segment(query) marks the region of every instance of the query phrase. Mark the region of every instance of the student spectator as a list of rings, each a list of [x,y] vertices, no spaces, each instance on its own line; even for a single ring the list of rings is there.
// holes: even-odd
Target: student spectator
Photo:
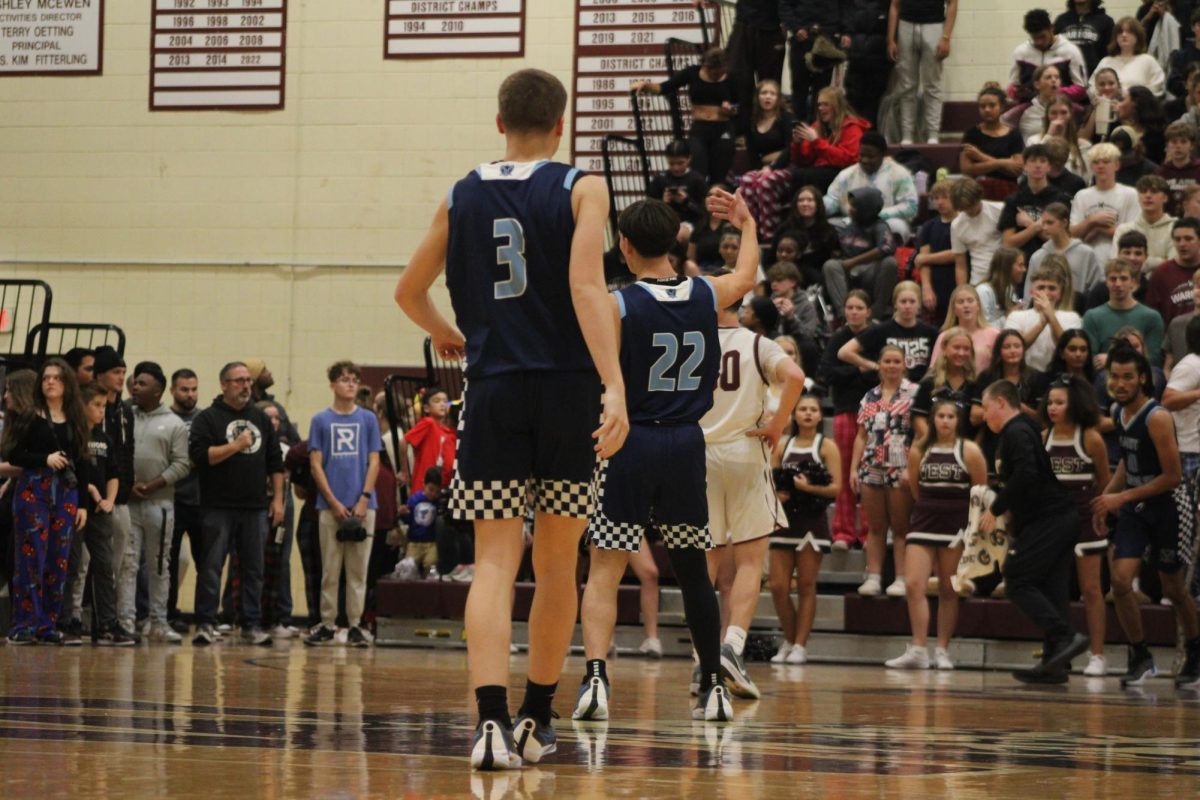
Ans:
[[[302,503],[297,518],[295,538],[304,577],[304,588],[308,612],[307,627],[311,629],[320,624],[321,559],[316,502],[317,490],[312,477],[309,455],[308,440],[306,439],[288,449],[284,461],[289,481],[296,496]]]
[[[916,252],[912,264],[917,269],[922,289],[922,303],[933,324],[938,325],[944,320],[952,291],[957,284],[966,281],[966,273],[958,274],[956,255],[952,249],[951,226],[956,214],[952,206],[951,196],[952,180],[943,180],[933,186],[929,192],[930,202],[936,213],[920,226],[916,240]]]
[[[1152,39],[1160,23],[1167,17],[1171,17],[1174,24],[1178,26],[1177,33],[1180,44],[1188,44],[1191,36],[1191,30],[1187,28],[1186,24],[1191,14],[1191,10],[1194,0],[1145,0],[1139,6],[1134,16],[1143,25],[1148,40]]]
[[[1112,256],[1113,239],[1117,226],[1137,219],[1140,214],[1137,190],[1116,183],[1116,175],[1120,154],[1114,145],[1102,143],[1093,147],[1088,154],[1088,160],[1095,178],[1095,185],[1079,192],[1071,202],[1070,225],[1070,235],[1080,239],[1095,251],[1095,255],[1103,264]],[[1087,287],[1076,287],[1085,291]]]
[[[1067,144],[1068,150],[1067,169],[1084,180],[1085,184],[1090,182],[1092,176],[1085,155],[1091,146],[1091,142],[1080,137],[1071,100],[1064,95],[1059,94],[1047,106],[1040,133],[1028,138],[1028,144],[1046,143],[1049,139],[1059,139]]]
[[[1145,239],[1146,256],[1142,270],[1147,275],[1161,262],[1174,256],[1171,230],[1176,218],[1167,214],[1164,209],[1170,195],[1166,180],[1156,175],[1148,175],[1139,179],[1136,188],[1141,214],[1137,219],[1118,226],[1114,235],[1118,250],[1123,237],[1130,232],[1140,233]]]
[[[1192,314],[1185,327],[1185,332],[1187,351],[1174,366],[1162,397],[1162,405],[1169,410],[1174,418],[1185,481],[1190,483],[1200,469],[1200,321]]]
[[[743,197],[759,225],[760,236],[764,242],[773,243],[779,222],[786,209],[785,202],[791,186],[791,176],[788,170],[791,134],[796,121],[782,97],[779,84],[771,79],[759,83],[754,97],[750,128],[745,141],[751,168],[740,177],[740,184]]]
[[[1076,312],[1069,310],[1072,296],[1069,263],[1060,255],[1050,255],[1044,258],[1038,270],[1032,272],[1030,309],[1011,312],[1003,326],[1020,331],[1027,346],[1026,361],[1033,369],[1044,370],[1048,365],[1053,353],[1055,343],[1064,329],[1080,327],[1081,319]]]
[[[779,0],[778,9],[781,24],[788,37],[788,57],[791,80],[793,108],[800,117],[805,118],[814,110],[818,93],[830,84],[834,64],[825,65],[815,57],[809,58],[818,39],[825,37],[829,44],[837,44],[844,50],[850,45],[849,37],[845,35],[848,26],[842,16],[842,3],[828,3],[817,0]]]
[[[999,332],[993,347],[991,365],[979,377],[976,383],[977,392],[972,401],[971,424],[977,427],[983,424],[981,400],[982,390],[997,380],[1007,380],[1017,388],[1023,412],[1033,417],[1038,417],[1039,388],[1042,383],[1040,372],[1027,365],[1025,360],[1026,348],[1022,334],[1015,329],[1006,329]],[[983,430],[984,450],[988,454],[989,472],[993,469],[991,465],[991,456],[994,451],[994,439],[989,443],[990,431]]]
[[[691,145],[688,141],[676,140],[669,143],[664,151],[669,169],[651,178],[647,194],[668,204],[681,220],[680,236],[690,235],[691,230],[704,216],[704,199],[708,191],[704,175],[692,167]]]
[[[1178,216],[1182,209],[1185,189],[1200,182],[1200,159],[1194,158],[1194,153],[1197,135],[1197,128],[1189,122],[1178,121],[1168,126],[1165,132],[1166,143],[1166,157],[1155,173],[1166,181],[1169,196],[1167,206],[1167,213]]]
[[[426,470],[421,489],[409,495],[406,511],[408,522],[407,544],[403,557],[413,560],[420,576],[438,579],[438,530],[444,522],[441,518],[444,512],[442,494],[444,481],[441,469],[435,466]]]
[[[951,296],[947,314],[931,354],[931,363],[936,363],[948,331],[955,328],[963,329],[971,336],[975,358],[975,374],[981,374],[991,365],[993,348],[999,329],[986,323],[982,315],[982,306],[977,289],[969,284],[962,284],[955,288]]]
[[[1177,316],[1172,320],[1167,328],[1163,343],[1164,361],[1164,370],[1168,376],[1172,374],[1173,366],[1191,352],[1187,342],[1187,327],[1196,315],[1193,311]],[[1200,269],[1192,275],[1192,287],[1194,307],[1200,307]]]
[[[161,401],[167,381],[160,367],[152,362],[143,362],[136,367],[131,395],[134,407],[134,481],[130,495],[131,532],[117,579],[117,612],[123,629],[132,630],[135,620],[135,595],[139,565],[144,557],[149,583],[148,636],[151,641],[179,643],[182,636],[167,625],[167,611],[170,583],[169,564],[171,543],[174,533],[175,484],[191,472],[188,454],[188,426]]]
[[[177,633],[186,633],[188,629],[178,609],[178,590],[183,570],[181,559],[183,553],[182,542],[185,533],[188,538],[188,552],[191,556],[190,561],[198,567],[201,541],[199,478],[189,461],[189,473],[174,484],[173,530],[170,557],[170,585],[167,604],[168,622]],[[197,407],[198,391],[198,377],[192,369],[182,368],[172,373],[170,389],[172,397],[171,411],[180,419],[189,430],[192,422],[199,411]]]
[[[862,137],[871,125],[849,105],[845,92],[839,88],[827,87],[818,92],[816,119],[811,126],[802,122],[793,127],[790,160],[794,186],[813,185],[824,193],[839,172],[859,162]]]
[[[1024,281],[1027,269],[1024,253],[1016,248],[1002,246],[996,250],[991,262],[986,280],[976,285],[980,298],[983,318],[991,327],[1002,328],[1004,320],[1010,312],[1021,307],[1021,299],[1024,293]]]
[[[822,194],[816,186],[808,185],[800,188],[796,193],[789,217],[785,220],[782,232],[777,239],[775,258],[779,260],[789,260],[797,264],[804,278],[804,285],[822,284],[824,263],[840,254],[840,244],[837,232],[827,219]],[[790,237],[794,243],[795,251],[784,249],[784,243]]]
[[[1067,168],[1068,162],[1072,154],[1071,149],[1066,140],[1058,137],[1051,137],[1043,143],[1046,150],[1049,166],[1047,177],[1048,183],[1058,189],[1071,200],[1088,185],[1086,181],[1081,177]],[[1089,169],[1089,182],[1091,178]]]
[[[1138,180],[1145,176],[1154,174],[1158,168],[1157,164],[1146,158],[1140,135],[1131,126],[1122,125],[1113,130],[1108,141],[1119,149],[1120,155],[1120,164],[1116,174],[1116,183],[1135,188]]]
[[[1197,65],[1200,65],[1200,47],[1194,34],[1200,25],[1200,8],[1192,10],[1188,24],[1193,35],[1190,42],[1187,42],[1171,55],[1166,85],[1167,91],[1178,100],[1187,98],[1187,106],[1192,107],[1192,87],[1190,79]]]
[[[1122,86],[1127,92],[1131,87],[1142,86],[1158,97],[1163,96],[1166,86],[1166,77],[1162,68],[1152,55],[1147,54],[1147,34],[1141,24],[1132,17],[1123,17],[1115,23],[1113,38],[1107,49],[1108,55],[1099,62],[1098,69],[1112,69],[1116,71]],[[1093,81],[1089,87],[1094,93],[1096,88]]]
[[[208,646],[216,640],[215,626],[221,575],[226,553],[232,545],[237,551],[241,588],[242,642],[269,646],[272,638],[260,627],[264,548],[268,527],[280,524],[284,518],[283,466],[276,435],[268,417],[251,402],[252,373],[242,362],[230,362],[220,372],[222,394],[194,419],[189,434],[189,455],[199,474],[204,546],[202,560],[198,563],[195,611],[198,628],[193,645]],[[273,495],[268,512],[266,491],[268,476],[272,479]]]
[[[879,370],[877,361],[884,345],[897,345],[904,354],[904,365],[910,380],[919,381],[925,374],[929,365],[933,345],[938,333],[936,329],[917,318],[920,301],[920,287],[912,281],[905,281],[895,286],[892,299],[895,306],[895,316],[890,320],[878,323],[849,341],[838,350],[838,358],[857,367],[864,372],[873,373]]]
[[[93,350],[81,347],[70,348],[63,358],[74,372],[80,388],[92,382],[94,377],[93,372],[95,357]]]
[[[937,144],[941,123],[943,99],[942,74],[943,62],[950,54],[952,36],[957,14],[958,0],[891,0],[888,21],[888,57],[897,64],[893,95],[899,109],[901,145],[911,145],[916,131],[917,89],[920,83],[924,119],[923,131],[928,143]]]
[[[966,176],[988,181],[988,187],[992,189],[990,199],[999,199],[1016,190],[1016,178],[1022,174],[1024,141],[1018,129],[1003,122],[1001,116],[1006,100],[1005,94],[998,86],[992,85],[982,89],[977,99],[981,122],[966,131],[963,136],[963,146],[959,155],[959,170]]]
[[[244,360],[254,380],[252,387],[252,399],[255,403],[263,401],[271,401],[280,413],[281,437],[290,446],[300,441],[298,430],[291,420],[282,404],[268,390],[275,385],[273,374],[263,359],[252,358]]]
[[[1024,29],[1030,38],[1016,47],[1012,55],[1013,62],[1009,76],[1009,96],[1020,103],[1030,101],[1040,91],[1034,87],[1034,72],[1040,67],[1053,64],[1058,68],[1061,91],[1071,97],[1073,101],[1083,103],[1086,98],[1087,73],[1083,55],[1077,47],[1064,37],[1056,35],[1047,12],[1041,9],[1033,9],[1024,15]]]
[[[869,324],[869,296],[861,290],[852,290],[848,293],[843,309],[844,324],[834,332],[826,346],[817,375],[820,383],[829,389],[834,412],[833,429],[835,442],[838,446],[842,468],[842,490],[835,502],[833,522],[833,549],[846,551],[855,543],[861,544],[865,538],[867,528],[865,514],[860,510],[856,496],[849,486],[849,468],[857,426],[856,418],[861,398],[872,386],[875,372],[871,364],[865,369],[841,360],[838,356],[840,349],[858,335],[865,332]]]
[[[1069,222],[1070,212],[1067,206],[1061,203],[1052,203],[1043,211],[1041,236],[1046,242],[1029,261],[1029,273],[1036,274],[1040,265],[1047,256],[1059,255],[1065,258],[1070,267],[1071,284],[1074,292],[1072,303],[1075,308],[1083,309],[1084,299],[1093,286],[1103,281],[1104,274],[1102,264],[1093,249],[1070,235]],[[1029,297],[1032,278],[1027,273],[1024,294]]]
[[[918,197],[912,175],[906,168],[887,156],[887,142],[879,132],[868,131],[861,140],[859,163],[841,171],[833,181],[824,199],[827,214],[831,217],[848,215],[848,198],[853,190],[870,186],[881,194],[882,208],[878,215],[898,237],[906,241],[911,234],[910,224],[918,212]]]
[[[1164,325],[1169,326],[1176,317],[1194,311],[1193,288],[1193,274],[1200,265],[1200,218],[1185,217],[1175,222],[1171,233],[1176,253],[1175,258],[1163,262],[1156,267],[1150,277],[1144,302],[1161,315]]]
[[[972,284],[981,283],[987,276],[993,254],[1001,244],[998,225],[1003,206],[999,203],[983,200],[984,192],[979,183],[969,177],[955,180],[951,185],[951,201],[958,214],[951,223],[951,247],[955,255],[955,270],[956,280],[963,279]]]
[[[1117,117],[1121,124],[1132,128],[1138,134],[1146,158],[1158,165],[1165,160],[1165,135],[1166,119],[1165,112],[1159,99],[1146,87],[1134,86],[1126,89],[1122,100],[1117,105]]]
[[[843,0],[842,11],[847,21],[846,30],[850,40],[844,85],[848,99],[852,106],[860,111],[865,119],[874,124],[878,115],[880,100],[886,93],[893,65],[887,54],[887,21],[891,0]]]
[[[769,297],[755,296],[749,302],[743,303],[738,314],[738,318],[741,325],[765,338],[773,339],[779,335],[779,310]]]
[[[1197,68],[1189,78],[1187,84],[1186,109],[1176,121],[1186,123],[1197,129],[1200,129],[1200,68]]]
[[[1041,132],[1049,104],[1062,92],[1061,65],[1047,64],[1037,68],[1033,73],[1033,85],[1035,93],[1028,102],[1013,107],[1003,117],[1006,123],[1016,125],[1026,145],[1031,144],[1031,139]]]
[[[801,287],[802,277],[795,263],[780,261],[767,270],[767,278],[771,287],[771,298],[779,313],[780,320],[779,329],[785,335],[793,337],[799,342],[800,360],[806,374],[814,374],[820,354],[817,344],[817,336],[820,324],[816,309],[806,291]]]
[[[1107,68],[1094,72],[1092,78],[1094,89],[1089,93],[1092,104],[1085,121],[1080,130],[1080,136],[1095,144],[1106,139],[1117,118],[1116,106],[1123,98],[1123,92],[1118,74],[1114,69]]]
[[[687,250],[687,262],[701,272],[709,272],[722,266],[723,262],[719,249],[720,241],[723,231],[728,227],[719,219],[709,214],[706,208],[689,234]],[[732,191],[732,187],[722,184],[716,184],[707,190],[705,198],[719,189]]]
[[[914,439],[923,439],[930,429],[933,402],[937,397],[946,396],[951,398],[963,412],[960,418],[965,430],[971,397],[974,392],[973,382],[976,376],[973,344],[971,334],[964,329],[956,327],[945,331],[942,348],[936,359],[932,361],[929,373],[919,382],[912,406],[912,419]]]
[[[734,81],[729,75],[725,50],[712,46],[703,55],[699,64],[691,65],[660,84],[646,80],[634,82],[630,87],[637,93],[668,94],[687,88],[692,107],[692,122],[687,137],[694,169],[706,178],[709,184],[724,181],[733,162],[734,150],[733,128],[730,122],[736,113],[737,91]]]
[[[428,387],[419,399],[419,412],[422,416],[404,437],[413,452],[410,492],[414,492],[421,487],[418,481],[430,466],[440,466],[447,478],[453,473],[457,441],[457,431],[448,424],[450,405],[448,393],[440,387]]]
[[[68,561],[74,534],[85,529],[89,512],[79,502],[79,475],[82,471],[86,487],[90,456],[88,449],[91,429],[81,402],[73,371],[63,359],[50,358],[41,366],[34,388],[33,407],[25,413],[5,420],[3,435],[5,461],[22,470],[15,480],[13,500],[15,561],[10,588],[12,622],[8,637],[9,645],[62,644],[65,637],[59,626]]]
[[[361,628],[366,590],[365,580],[368,566],[377,505],[375,487],[382,445],[377,417],[353,403],[360,376],[360,369],[353,362],[341,361],[331,366],[327,373],[334,398],[330,407],[314,416],[310,426],[309,453],[311,470],[318,492],[317,503],[322,560],[321,623],[304,641],[309,645],[331,644],[335,640],[339,578],[344,567],[346,608],[349,630],[346,640],[351,647],[369,646],[369,635]],[[419,474],[427,476],[428,468]]]
[[[869,532],[866,548],[866,579],[857,590],[862,596],[877,596],[883,591],[882,579],[887,533],[891,530],[896,578],[886,591],[889,596],[903,596],[905,543],[912,500],[905,477],[909,444],[912,434],[911,407],[917,386],[905,377],[905,353],[900,347],[888,343],[879,353],[880,384],[868,392],[862,399],[857,419],[858,426],[850,468],[851,488],[860,494],[869,520]]]
[[[1187,217],[1200,217],[1200,184],[1194,186],[1190,186],[1185,189],[1183,193],[1183,206],[1179,214],[1180,218]]]
[[[998,225],[1004,246],[1022,249],[1028,261],[1041,245],[1042,241],[1039,237],[1041,229],[1040,218],[1045,207],[1054,202],[1070,202],[1065,194],[1048,183],[1049,157],[1045,145],[1029,145],[1024,152],[1024,171],[1026,179],[1014,194],[1008,197],[1005,201]]]
[[[1094,75],[1098,63],[1105,54],[1112,39],[1113,21],[1104,8],[1104,0],[1066,0],[1066,11],[1054,19],[1054,31],[1063,36],[1077,47],[1083,55],[1086,75]]]
[[[784,59],[785,33],[782,27],[781,5],[774,2],[749,2],[737,4],[733,26],[726,43],[730,73],[733,77],[737,88],[737,102],[743,112],[738,119],[738,132],[743,135],[749,121],[743,111],[750,106],[756,82],[770,80],[778,84],[782,77]]]
[[[1126,327],[1132,327],[1142,332],[1146,344],[1147,354],[1155,364],[1159,360],[1164,334],[1162,319],[1157,312],[1135,300],[1134,292],[1138,285],[1137,267],[1125,259],[1117,257],[1108,263],[1105,270],[1105,280],[1108,290],[1108,303],[1091,309],[1084,315],[1082,325],[1088,336],[1092,351],[1098,354],[1106,352],[1117,332]]]
[[[838,309],[843,305],[851,283],[866,289],[873,299],[873,314],[878,319],[884,319],[891,314],[891,294],[897,280],[897,268],[894,241],[888,225],[879,214],[884,202],[878,189],[868,186],[850,190],[847,202],[851,222],[838,230],[840,257],[826,261],[823,267],[823,282],[833,306]]]

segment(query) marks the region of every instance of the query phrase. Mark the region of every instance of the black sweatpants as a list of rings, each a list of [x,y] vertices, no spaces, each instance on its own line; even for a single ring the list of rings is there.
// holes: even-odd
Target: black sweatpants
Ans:
[[[1005,578],[1007,597],[1044,632],[1043,658],[1048,658],[1060,644],[1068,639],[1073,633],[1069,617],[1069,591],[1070,571],[1079,529],[1078,513],[1073,507],[1065,511],[1037,519],[1023,525],[1015,535],[1010,531],[1010,543],[1003,570]]]

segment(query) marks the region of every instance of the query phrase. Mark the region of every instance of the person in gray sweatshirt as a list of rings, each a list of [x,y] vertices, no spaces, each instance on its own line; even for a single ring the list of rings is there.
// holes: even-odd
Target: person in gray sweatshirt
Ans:
[[[1084,310],[1084,301],[1090,289],[1104,280],[1104,268],[1094,250],[1080,240],[1071,237],[1069,225],[1070,210],[1064,203],[1051,203],[1044,209],[1040,220],[1042,227],[1041,236],[1046,239],[1045,244],[1031,256],[1024,290],[1026,298],[1031,296],[1031,275],[1036,272],[1046,255],[1057,254],[1064,256],[1070,266],[1070,273],[1074,297],[1073,306],[1081,315]]]
[[[134,481],[130,496],[131,531],[118,580],[117,604],[119,621],[127,629],[132,629],[135,619],[135,597],[138,567],[144,551],[149,579],[149,625],[148,636],[151,641],[178,643],[182,639],[167,623],[170,552],[174,526],[174,485],[191,471],[188,449],[188,432],[186,424],[161,401],[167,381],[160,366],[152,362],[143,362],[136,367],[131,392],[135,415]]]

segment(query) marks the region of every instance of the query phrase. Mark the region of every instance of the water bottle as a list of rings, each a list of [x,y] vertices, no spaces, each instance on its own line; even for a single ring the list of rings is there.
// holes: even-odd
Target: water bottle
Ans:
[[[918,194],[925,194],[928,187],[928,174],[924,171],[917,171],[914,177],[915,188]]]

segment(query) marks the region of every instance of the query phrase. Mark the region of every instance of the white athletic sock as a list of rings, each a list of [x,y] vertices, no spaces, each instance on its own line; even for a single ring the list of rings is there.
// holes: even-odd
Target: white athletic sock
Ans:
[[[747,634],[745,630],[736,626],[730,625],[727,630],[724,643],[732,646],[735,652],[739,655],[743,654]]]

